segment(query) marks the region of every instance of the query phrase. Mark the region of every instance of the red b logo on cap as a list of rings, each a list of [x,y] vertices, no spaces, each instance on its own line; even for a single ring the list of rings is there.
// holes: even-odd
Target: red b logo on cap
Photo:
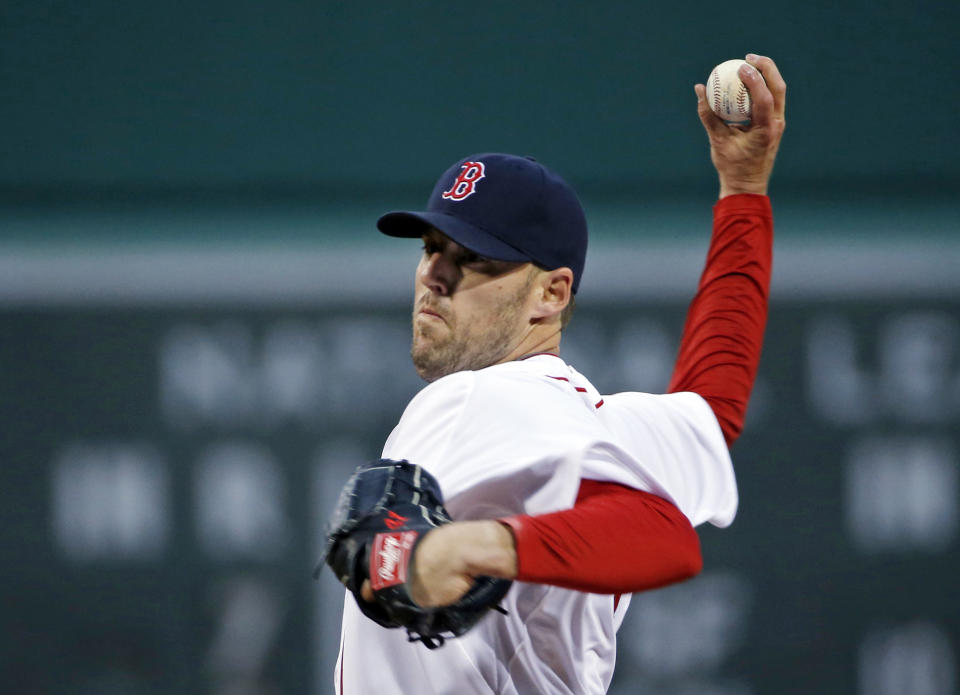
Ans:
[[[483,162],[466,161],[461,166],[461,171],[453,183],[450,189],[442,193],[442,198],[451,200],[460,201],[466,198],[475,192],[475,187],[477,182],[484,177],[485,168]]]

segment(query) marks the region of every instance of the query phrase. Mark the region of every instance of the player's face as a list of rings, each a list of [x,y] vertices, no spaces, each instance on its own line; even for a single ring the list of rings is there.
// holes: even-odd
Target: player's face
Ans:
[[[535,276],[530,263],[514,263],[480,257],[434,229],[423,236],[424,248],[416,273],[411,357],[420,376],[429,382],[457,371],[478,369],[504,361],[520,344],[530,329],[529,310]]]

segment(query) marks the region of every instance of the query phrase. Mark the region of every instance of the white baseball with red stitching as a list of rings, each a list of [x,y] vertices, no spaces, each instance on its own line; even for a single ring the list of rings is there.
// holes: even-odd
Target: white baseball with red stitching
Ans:
[[[706,85],[706,95],[711,109],[728,124],[749,125],[751,114],[751,103],[749,91],[739,77],[737,72],[740,66],[744,64],[744,60],[734,59],[720,63],[711,72]]]

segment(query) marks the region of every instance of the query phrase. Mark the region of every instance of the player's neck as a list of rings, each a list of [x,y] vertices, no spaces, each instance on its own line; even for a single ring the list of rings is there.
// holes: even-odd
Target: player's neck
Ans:
[[[512,350],[497,363],[504,363],[519,360],[539,354],[551,354],[559,357],[561,333],[559,329],[535,330],[529,334]],[[538,328],[547,329],[546,325]]]

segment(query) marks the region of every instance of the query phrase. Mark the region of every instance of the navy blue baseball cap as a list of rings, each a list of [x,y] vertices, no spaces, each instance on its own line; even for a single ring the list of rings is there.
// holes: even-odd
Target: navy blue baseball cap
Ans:
[[[384,214],[377,222],[378,229],[386,235],[410,238],[420,237],[432,226],[459,244],[482,256],[498,260],[533,263],[545,269],[568,267],[574,272],[572,291],[577,292],[584,267],[587,244],[587,226],[584,211],[573,189],[558,175],[532,158],[498,153],[485,153],[468,156],[453,164],[438,180],[428,201],[426,211],[397,211]]]

